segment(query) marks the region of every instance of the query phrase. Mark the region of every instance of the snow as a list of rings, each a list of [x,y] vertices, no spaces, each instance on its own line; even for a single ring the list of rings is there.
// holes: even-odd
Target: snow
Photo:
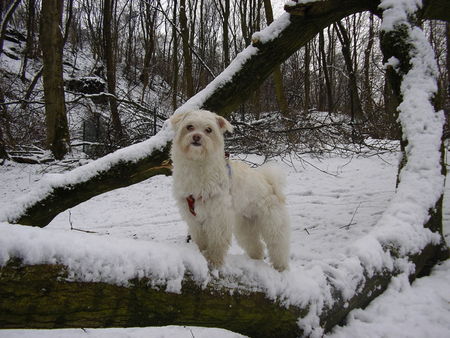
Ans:
[[[267,27],[260,31],[253,34],[252,37],[252,43],[266,43],[274,39],[279,36],[284,29],[289,26],[290,22],[290,14],[284,13],[279,17],[271,24]]]
[[[388,266],[394,262],[385,254],[380,254],[379,242],[370,236],[395,193],[395,181],[399,156],[395,153],[377,157],[345,159],[333,156],[319,160],[307,157],[302,160],[294,160],[291,167],[282,164],[287,174],[287,201],[293,229],[292,239],[291,270],[280,274],[267,263],[248,259],[234,241],[226,260],[226,266],[219,271],[209,271],[206,262],[194,244],[185,242],[186,228],[179,215],[171,195],[172,177],[158,176],[137,184],[100,195],[59,215],[45,229],[0,223],[0,260],[3,264],[9,256],[20,256],[28,263],[59,262],[68,266],[71,280],[105,281],[123,285],[132,277],[151,277],[155,286],[165,287],[168,292],[182,292],[180,280],[188,272],[200,286],[209,283],[219,283],[224,287],[237,288],[236,281],[244,282],[246,289],[263,290],[269,298],[277,298],[286,304],[311,305],[311,314],[299,323],[304,328],[319,334],[317,314],[332,300],[328,280],[332,279],[347,299],[359,288],[362,272],[361,262],[378,266]],[[8,163],[0,169],[0,178],[3,187],[0,196],[0,211],[9,207],[13,199],[31,191],[42,176],[41,167]],[[97,337],[108,334],[114,337],[126,334],[132,337],[169,335],[176,329],[182,337],[187,329],[170,327],[157,329],[88,330],[89,334]],[[18,333],[46,336],[47,331],[15,331],[0,331],[0,337],[11,337]],[[57,330],[62,337],[76,337],[87,334],[81,330]],[[218,336],[230,336],[230,332],[217,332]],[[381,322],[371,315],[374,325]],[[75,229],[90,231],[94,233],[71,230],[71,226]],[[430,305],[429,316],[435,318]],[[255,156],[246,160],[259,161]]]
[[[367,338],[388,337],[406,338],[415,337],[448,337],[450,333],[450,323],[449,319],[450,309],[450,261],[446,261],[434,269],[431,276],[420,278],[411,285],[405,275],[394,278],[387,290],[373,301],[365,310],[354,310],[348,316],[346,325],[342,327],[336,327],[326,338],[358,338],[363,337]]]
[[[408,160],[401,172],[399,185],[396,193],[389,206],[380,221],[380,225],[373,234],[383,244],[391,244],[400,249],[400,255],[420,252],[426,244],[439,242],[439,237],[423,227],[429,218],[429,212],[443,193],[444,177],[441,173],[440,155],[439,151],[444,121],[444,115],[442,111],[436,112],[431,102],[433,97],[437,90],[436,78],[437,67],[433,51],[424,34],[419,28],[412,28],[408,22],[406,15],[412,13],[421,5],[421,1],[409,0],[396,1],[386,0],[379,5],[384,9],[382,29],[386,30],[395,29],[394,25],[404,25],[407,29],[410,37],[409,41],[413,47],[411,53],[411,70],[403,76],[401,87],[403,100],[398,109],[404,137],[408,142],[405,152]]]
[[[82,338],[95,338],[148,338],[152,337],[159,338],[190,338],[194,337],[199,338],[238,338],[243,336],[226,330],[214,328],[188,327],[167,326],[167,327],[130,328],[126,329],[115,328],[101,329],[73,329],[51,330],[6,330],[0,331],[0,337],[5,338]]]
[[[250,45],[237,55],[227,68],[221,73],[203,89],[188,100],[173,113],[175,114],[187,112],[194,110],[200,109],[204,104],[211,94],[213,92],[227,83],[233,77],[235,73],[239,71],[247,60],[258,53],[258,48]]]
[[[173,137],[173,131],[167,122],[157,135],[145,141],[120,149],[97,160],[84,165],[63,174],[48,174],[41,180],[39,186],[34,188],[31,192],[12,205],[9,209],[0,210],[0,221],[14,221],[23,214],[27,207],[42,199],[52,193],[53,190],[59,187],[71,185],[86,181],[117,164],[121,162],[135,162],[149,155],[156,150],[162,150]]]

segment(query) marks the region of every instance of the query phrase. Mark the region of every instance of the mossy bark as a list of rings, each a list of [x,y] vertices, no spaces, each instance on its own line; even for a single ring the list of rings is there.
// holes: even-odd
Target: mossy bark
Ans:
[[[18,328],[135,327],[162,325],[189,325],[225,328],[252,336],[283,337],[294,337],[301,334],[295,320],[305,311],[294,307],[286,308],[267,299],[264,294],[255,292],[243,294],[226,289],[217,290],[211,287],[203,289],[190,280],[184,281],[182,294],[170,293],[150,287],[148,280],[133,280],[128,287],[99,283],[92,283],[68,281],[65,267],[57,265],[45,265],[23,266],[16,261],[0,269],[0,328]]]
[[[72,281],[67,279],[67,269],[60,265],[23,265],[17,260],[11,260],[8,264],[0,268],[0,328],[67,328],[132,327],[174,325],[187,325],[223,328],[253,337],[299,337],[304,335],[298,324],[299,319],[307,317],[309,310],[308,306],[284,306],[278,302],[270,300],[261,292],[241,292],[237,289],[230,289],[212,284],[203,289],[187,277],[184,280],[181,294],[169,293],[164,290],[151,287],[148,279],[131,280],[128,286],[120,286],[103,283]],[[398,272],[383,271],[373,274],[365,274],[365,281],[359,288],[359,292],[349,299],[344,299],[340,288],[332,286],[333,305],[320,313],[320,323],[326,332],[331,330],[336,324],[342,324],[350,311],[357,308],[363,308],[386,289],[390,281]],[[427,262],[441,252],[441,246],[429,245],[419,254],[408,258],[417,265],[415,271],[409,278],[413,279],[427,268]]]
[[[28,207],[21,217],[16,220],[10,220],[12,222],[24,225],[30,225],[44,227],[51,222],[52,219],[62,212],[100,194],[119,188],[128,186],[142,181],[155,175],[170,175],[172,171],[168,162],[169,144],[162,150],[155,150],[150,157],[146,157],[136,162],[130,161],[121,161],[90,179],[76,184],[59,187],[54,189],[51,194]]]

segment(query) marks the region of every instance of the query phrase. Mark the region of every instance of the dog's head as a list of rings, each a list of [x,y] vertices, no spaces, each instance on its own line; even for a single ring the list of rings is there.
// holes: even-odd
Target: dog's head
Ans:
[[[204,159],[215,154],[222,154],[224,146],[223,135],[226,131],[232,132],[233,128],[231,124],[224,118],[214,113],[204,110],[197,110],[190,112],[177,114],[171,117],[170,121],[176,134],[173,143],[174,147],[188,158],[194,160]]]

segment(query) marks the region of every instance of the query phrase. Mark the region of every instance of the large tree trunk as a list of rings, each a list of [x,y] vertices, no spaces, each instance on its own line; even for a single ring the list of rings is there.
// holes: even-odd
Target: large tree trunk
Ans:
[[[176,325],[186,325],[220,327],[254,337],[299,337],[305,335],[297,323],[312,311],[309,305],[286,307],[269,299],[261,292],[245,292],[211,284],[204,289],[188,278],[184,279],[181,295],[152,288],[148,280],[144,279],[131,281],[131,285],[127,287],[101,283],[68,281],[66,267],[59,265],[22,265],[18,260],[11,260],[8,264],[0,268],[0,328],[29,328],[126,327]],[[366,271],[364,284],[360,286],[359,292],[347,300],[339,286],[332,286],[333,303],[320,314],[320,325],[326,332],[344,321],[349,312],[357,308],[364,308],[387,288],[390,280],[398,271],[382,271],[371,275]],[[439,246],[428,245],[420,255],[408,257],[415,265],[415,272],[409,275],[412,280],[427,269],[427,262],[442,250]]]
[[[61,27],[63,8],[63,2],[52,0],[43,0],[40,23],[40,41],[43,57],[43,76],[46,118],[47,136],[47,146],[51,151],[56,159],[62,159],[69,150],[69,133],[66,113],[63,74],[62,56],[63,52],[63,39],[61,31]]]

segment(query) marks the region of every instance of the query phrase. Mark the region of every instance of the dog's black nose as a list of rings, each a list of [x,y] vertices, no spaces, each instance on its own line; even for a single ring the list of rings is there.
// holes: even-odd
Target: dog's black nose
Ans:
[[[201,136],[199,134],[195,134],[194,136],[193,134],[193,138],[194,142],[199,142],[201,140]]]

